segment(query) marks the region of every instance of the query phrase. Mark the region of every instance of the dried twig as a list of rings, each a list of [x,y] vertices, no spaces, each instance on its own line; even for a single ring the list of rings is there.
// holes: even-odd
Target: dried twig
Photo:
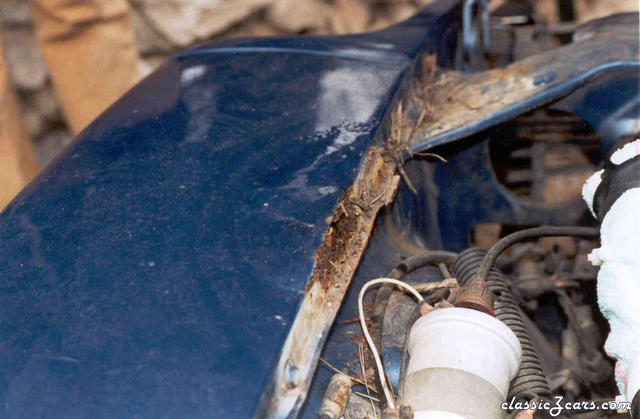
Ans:
[[[372,392],[377,393],[376,389],[370,386],[365,382],[351,375],[347,374],[342,371],[338,369],[323,358],[319,358],[319,360],[325,364],[326,366],[332,370],[337,373],[346,375],[350,377],[353,381],[364,386],[369,390],[374,391]]]
[[[427,152],[419,152],[411,150],[408,146],[405,146],[404,149],[409,155],[411,157],[416,156],[429,157],[433,157],[438,159],[447,164],[447,160],[443,157],[435,153]]]
[[[426,107],[424,107],[421,112],[415,124],[411,134],[413,135],[414,132],[417,127],[421,125],[425,118],[427,114],[429,109]]]
[[[364,362],[364,352],[361,342],[358,346],[358,351],[361,367],[362,372],[365,383],[367,382],[365,369]],[[369,389],[368,385],[366,385],[367,393],[369,397],[369,401],[370,401],[374,416],[374,418],[377,418],[377,414],[376,411],[375,406],[372,399],[370,397]]]
[[[357,394],[358,395],[369,399],[378,403],[380,403],[380,400],[377,398],[360,392],[354,391],[353,393]]]
[[[416,189],[413,185],[405,171],[402,164],[399,164],[398,167],[399,172],[401,176],[407,185],[410,190],[413,194],[418,195],[418,193]]]
[[[369,207],[370,206],[373,204],[383,196],[385,192],[384,191],[382,192],[369,203]]]
[[[447,160],[443,157],[435,153],[425,152],[419,152],[411,151],[412,155],[414,155],[426,157],[433,157],[438,159],[445,163],[447,163]]]
[[[424,292],[429,291],[440,288],[455,288],[458,284],[456,278],[448,278],[444,280],[439,282],[424,283],[415,285],[412,286],[419,292]]]
[[[340,204],[339,204],[341,208],[341,209],[346,217],[349,217],[349,215],[343,203],[344,202],[340,202]]]

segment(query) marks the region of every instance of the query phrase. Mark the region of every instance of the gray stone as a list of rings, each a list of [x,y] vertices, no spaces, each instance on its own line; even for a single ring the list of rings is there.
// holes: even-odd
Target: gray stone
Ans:
[[[135,8],[145,15],[147,24],[174,48],[183,48],[197,41],[208,39],[212,36],[220,33],[270,4],[272,0],[137,0],[132,0]]]
[[[336,0],[334,9],[330,18],[330,24],[331,32],[336,34],[359,33],[365,32],[371,20],[369,5],[362,0]]]
[[[34,92],[24,92],[20,95],[22,104],[22,118],[31,138],[38,138],[46,134],[47,129],[51,126],[59,126],[64,125],[63,117],[53,90],[50,84],[45,84],[42,88]]]
[[[141,55],[144,56],[161,52],[167,52],[172,49],[171,45],[164,37],[163,33],[156,29],[145,14],[137,9],[133,9],[132,14],[132,18],[135,34],[137,47]]]
[[[153,55],[151,56],[141,57],[139,65],[140,74],[145,77],[155,70],[166,59],[166,55]]]
[[[332,7],[320,0],[275,0],[269,10],[267,16],[270,22],[277,27],[289,32],[296,33],[304,31],[311,31],[313,32],[326,31],[328,24],[328,20],[332,12]]]
[[[45,83],[48,76],[48,72],[38,48],[33,31],[28,28],[14,28],[3,33],[3,42],[5,57],[7,61],[12,81],[16,88],[31,91],[41,88]]]
[[[370,31],[384,29],[392,25],[400,22],[413,16],[418,10],[414,5],[407,3],[400,3],[396,5],[390,6],[380,14],[377,17],[368,29]]]
[[[52,87],[49,83],[34,93],[26,105],[31,107],[37,111],[45,120],[50,121],[62,120],[63,117],[56,97]]]
[[[0,0],[0,21],[5,25],[24,25],[30,23],[30,14],[27,0]]]
[[[39,112],[32,108],[26,108],[22,113],[22,120],[26,128],[30,138],[36,138],[43,135],[45,128],[45,124],[43,119]]]

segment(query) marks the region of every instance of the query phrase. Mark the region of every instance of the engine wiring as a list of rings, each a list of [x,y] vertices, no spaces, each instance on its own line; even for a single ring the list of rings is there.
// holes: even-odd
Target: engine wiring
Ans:
[[[525,240],[530,240],[543,237],[560,236],[569,236],[587,238],[591,239],[599,237],[599,230],[591,227],[561,226],[544,226],[521,230],[508,235],[501,239],[489,249],[485,255],[477,270],[476,277],[486,280],[487,277],[498,256],[506,249],[516,243]]]
[[[393,287],[399,287],[411,293],[417,300],[419,304],[414,311],[412,317],[419,316],[419,307],[429,303],[421,294],[443,285],[447,288],[452,285],[460,283],[459,278],[448,270],[447,265],[455,262],[458,258],[459,254],[447,251],[428,251],[423,254],[406,259],[397,266],[385,277],[373,279],[365,283],[360,290],[358,297],[358,317],[363,334],[373,357],[382,392],[389,410],[397,410],[398,406],[378,348],[374,342],[366,322],[364,311],[364,297],[369,288],[375,285],[382,284],[382,289],[386,289],[390,292]],[[599,236],[599,229],[588,227],[560,226],[544,226],[521,230],[506,236],[493,245],[485,255],[479,258],[473,277],[485,280],[489,277],[489,272],[502,252],[514,244],[524,241],[551,236],[569,236],[593,239]],[[430,283],[413,286],[403,281],[402,277],[418,268],[431,264],[437,266],[444,280],[436,284]],[[407,335],[402,349],[406,346]],[[401,371],[406,366],[402,365]]]
[[[378,284],[393,284],[403,288],[415,296],[419,303],[424,303],[424,299],[418,291],[410,285],[402,281],[391,278],[378,278],[369,281],[362,286],[358,298],[358,310],[361,327],[366,341],[373,355],[380,380],[382,389],[389,409],[395,410],[396,406],[394,398],[389,386],[384,367],[379,353],[368,330],[364,314],[363,298],[365,293],[370,286]]]

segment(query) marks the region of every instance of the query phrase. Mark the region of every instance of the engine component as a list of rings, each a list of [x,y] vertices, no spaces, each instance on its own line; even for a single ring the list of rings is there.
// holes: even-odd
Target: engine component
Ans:
[[[532,399],[550,394],[549,386],[544,376],[541,365],[521,317],[521,310],[511,294],[509,285],[503,274],[497,268],[491,268],[486,279],[489,288],[496,296],[494,304],[494,310],[497,318],[506,324],[516,335],[522,348],[522,364],[510,387],[509,396],[511,397]],[[460,253],[452,267],[452,272],[457,278],[459,283],[463,285],[472,281],[487,252],[478,248],[470,248]]]
[[[343,415],[344,419],[363,419],[376,418],[381,416],[381,413],[377,407],[364,397],[360,396],[356,393],[352,392],[349,398],[346,409]]]
[[[411,407],[416,418],[500,418],[505,414],[500,408],[501,403],[506,399],[510,381],[515,375],[521,362],[522,350],[517,337],[504,323],[489,315],[476,310],[456,307],[436,309],[417,320],[410,332],[409,343],[410,359],[401,397],[403,405]]]
[[[484,280],[476,278],[464,284],[459,290],[455,299],[455,305],[459,307],[474,309],[483,312],[492,316],[496,316],[493,309],[494,303],[494,295]]]
[[[352,380],[347,374],[335,374],[331,379],[328,386],[321,404],[319,412],[319,418],[324,419],[339,419],[344,413],[351,394]]]
[[[581,305],[573,304],[564,290],[556,290],[559,304],[562,306],[570,324],[570,329],[575,335],[578,345],[579,351],[576,355],[581,359],[584,366],[583,373],[585,380],[592,383],[600,383],[611,376],[611,369],[609,363],[605,360],[600,348],[600,332],[592,317],[590,307],[582,304]]]
[[[640,219],[638,215],[640,208],[640,186],[638,173],[640,169],[640,139],[626,145],[612,154],[610,161],[605,170],[597,172],[584,184],[583,196],[593,214],[601,223],[601,247],[593,251],[589,256],[590,261],[595,265],[601,266],[598,275],[598,303],[603,314],[609,321],[611,330],[605,345],[605,350],[617,360],[615,371],[618,387],[628,400],[635,403],[634,410],[638,410],[640,383],[640,311],[637,302],[640,297],[640,248],[637,241],[640,236]]]
[[[503,238],[499,241],[487,252],[482,261],[478,266],[476,276],[482,279],[486,279],[491,268],[500,254],[507,248],[519,241],[543,237],[558,236],[565,236],[565,235],[590,238],[597,237],[598,233],[597,229],[586,227],[562,226],[544,226],[541,227],[526,229],[518,231]]]

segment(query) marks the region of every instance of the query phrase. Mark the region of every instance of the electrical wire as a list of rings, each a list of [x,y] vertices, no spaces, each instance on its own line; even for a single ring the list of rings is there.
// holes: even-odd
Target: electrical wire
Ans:
[[[394,410],[396,407],[395,402],[387,381],[385,371],[380,356],[367,327],[364,314],[363,300],[365,292],[370,286],[383,283],[391,283],[407,290],[416,297],[421,304],[425,299],[413,287],[406,283],[396,279],[390,278],[378,278],[368,281],[361,289],[358,298],[358,310],[361,327],[365,338],[373,355],[383,391],[389,408]]]
[[[544,226],[534,228],[524,229],[508,235],[501,239],[489,249],[479,266],[476,273],[476,277],[485,281],[498,256],[507,248],[520,241],[552,236],[569,236],[587,238],[597,238],[599,235],[599,230],[591,227],[561,226]]]
[[[403,277],[416,270],[431,265],[442,263],[446,265],[450,265],[456,260],[457,253],[441,250],[425,250],[420,253],[406,258],[397,265],[388,273],[383,277],[402,280]],[[384,318],[387,306],[393,290],[393,285],[387,284],[381,286],[377,292],[373,308],[372,319],[376,327],[373,327],[371,332],[378,347],[382,349],[382,321]]]
[[[399,279],[413,271],[431,264],[437,264],[441,263],[448,264],[452,264],[457,256],[457,253],[440,250],[427,250],[419,254],[411,256],[401,262],[392,270],[389,273],[386,277],[395,279]]]

